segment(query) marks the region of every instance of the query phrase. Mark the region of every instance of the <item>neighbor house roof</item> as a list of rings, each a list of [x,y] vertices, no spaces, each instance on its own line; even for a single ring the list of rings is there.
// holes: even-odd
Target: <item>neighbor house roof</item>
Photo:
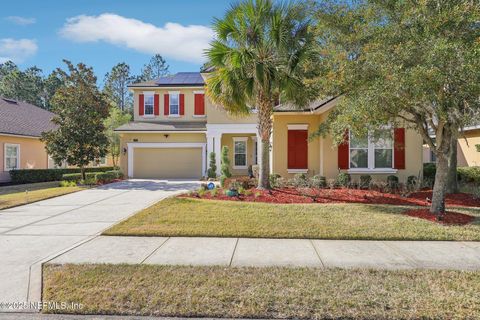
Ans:
[[[129,132],[140,131],[202,131],[206,131],[206,122],[147,122],[135,121],[123,125],[115,129],[115,131]]]
[[[0,97],[0,135],[4,134],[24,136],[35,137],[40,137],[43,132],[55,129],[56,126],[51,122],[54,114],[46,110],[31,104],[24,102],[17,101]]]
[[[318,110],[326,106],[331,102],[338,98],[338,96],[334,97],[328,97],[323,99],[319,99],[314,101],[307,106],[303,108],[299,108],[296,106],[292,104],[280,104],[274,107],[274,112],[310,112]]]
[[[129,87],[177,87],[177,86],[181,87],[185,87],[196,86],[203,87],[205,83],[203,78],[200,72],[180,72],[173,75],[162,77],[158,79],[144,82],[140,82],[129,85]]]

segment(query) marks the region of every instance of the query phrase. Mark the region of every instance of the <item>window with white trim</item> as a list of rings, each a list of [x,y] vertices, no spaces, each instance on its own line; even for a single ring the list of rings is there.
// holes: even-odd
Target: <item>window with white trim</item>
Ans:
[[[236,169],[246,169],[247,167],[247,137],[235,137],[237,138],[233,138],[234,144],[234,163],[233,167]]]
[[[4,170],[7,171],[17,169],[21,168],[20,167],[20,145],[18,144],[11,144],[5,143],[4,148]]]
[[[152,94],[144,95],[144,115],[153,115],[154,113],[154,95]]]
[[[177,93],[170,93],[169,96],[169,114],[172,115],[179,115],[179,94]]]
[[[393,166],[393,133],[391,129],[379,129],[362,136],[350,133],[350,169],[391,169]]]

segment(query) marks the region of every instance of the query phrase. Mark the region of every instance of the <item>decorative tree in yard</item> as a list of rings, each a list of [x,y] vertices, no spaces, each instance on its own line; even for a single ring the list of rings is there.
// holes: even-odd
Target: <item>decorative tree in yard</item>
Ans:
[[[314,40],[310,21],[303,6],[295,3],[285,4],[276,4],[269,0],[247,0],[233,5],[227,12],[223,19],[215,19],[213,26],[216,37],[206,52],[208,69],[212,70],[206,81],[206,92],[213,102],[221,106],[229,113],[241,115],[249,114],[253,108],[258,111],[258,129],[262,151],[259,176],[259,188],[269,189],[269,164],[270,138],[272,130],[272,118],[273,108],[280,97],[282,103],[292,103],[299,107],[306,105],[311,98],[303,81],[305,77],[305,65],[314,57],[313,44]]]
[[[323,77],[319,79],[324,89],[331,95],[343,94],[343,99],[330,118],[329,129],[334,132],[338,143],[342,138],[346,128],[361,132],[389,123],[394,123],[400,119],[407,126],[418,131],[436,156],[437,169],[430,212],[440,217],[445,211],[445,198],[449,160],[452,150],[452,141],[457,139],[461,129],[477,118],[480,112],[480,7],[477,1],[465,0],[427,0],[423,1],[365,0],[353,4],[323,3],[317,7],[318,21],[317,31],[322,60]],[[433,132],[436,138],[429,136]]]
[[[105,156],[108,151],[108,139],[106,135],[104,122],[109,114],[109,103],[105,95],[98,90],[95,77],[92,69],[81,63],[76,66],[65,60],[68,68],[68,72],[58,69],[57,73],[61,77],[63,85],[57,90],[52,100],[52,110],[56,114],[52,120],[58,127],[54,130],[42,134],[42,139],[46,144],[47,152],[58,165],[64,160],[71,165],[78,166],[81,170],[82,178],[85,179],[85,167],[91,162]]]
[[[211,152],[209,155],[210,160],[209,163],[209,167],[207,171],[207,174],[208,178],[216,178],[217,174],[216,173],[217,168],[216,163],[216,156],[214,152]]]
[[[120,139],[119,134],[114,131],[115,129],[123,124],[128,123],[131,119],[131,114],[122,112],[119,108],[110,108],[109,116],[104,122],[106,132],[105,132],[109,142],[108,151],[109,154],[112,158],[113,166],[116,167],[118,166],[118,160],[121,152]]]
[[[227,146],[223,146],[222,148],[221,161],[221,175],[227,178],[231,177],[230,166],[229,156],[228,155],[229,149]]]

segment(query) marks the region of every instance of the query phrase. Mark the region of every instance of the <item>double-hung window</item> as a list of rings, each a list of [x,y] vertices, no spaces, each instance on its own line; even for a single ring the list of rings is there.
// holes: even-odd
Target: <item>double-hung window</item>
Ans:
[[[393,168],[393,134],[391,129],[381,129],[370,132],[365,135],[357,135],[353,133],[350,134],[350,151],[349,149],[350,157],[350,169],[389,169]]]
[[[5,171],[13,170],[15,169],[19,169],[20,167],[20,145],[16,144],[10,144],[6,143],[4,146],[4,167]]]
[[[174,116],[178,116],[179,114],[179,94],[177,93],[170,93],[169,96],[169,114]]]
[[[144,114],[147,115],[154,115],[154,95],[152,94],[146,94],[144,97]]]
[[[234,169],[246,169],[247,167],[247,137],[235,137],[234,139],[233,137],[234,145],[234,166],[233,164]]]

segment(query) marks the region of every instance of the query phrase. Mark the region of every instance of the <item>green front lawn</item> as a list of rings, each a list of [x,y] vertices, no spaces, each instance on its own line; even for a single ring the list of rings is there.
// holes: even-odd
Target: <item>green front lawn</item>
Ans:
[[[345,204],[299,204],[285,205],[261,203],[205,200],[181,198],[172,198],[160,202],[105,231],[104,235],[139,236],[193,236],[238,237],[293,238],[339,239],[411,240],[480,240],[480,208],[454,208],[457,211],[474,215],[478,218],[472,224],[465,226],[444,226],[437,223],[411,217],[401,214],[407,207],[388,205]]]
[[[55,182],[49,182],[26,184],[0,187],[0,210],[16,206],[34,202],[58,196],[78,191],[84,189],[84,187],[59,187],[59,181]]]
[[[73,302],[84,306],[79,310],[56,310],[48,307],[44,312],[95,314],[147,315],[174,317],[270,318],[325,319],[480,319],[480,272],[443,271],[429,270],[389,271],[295,268],[237,268],[137,265],[103,265],[45,265],[43,276],[43,300],[51,302]]]

